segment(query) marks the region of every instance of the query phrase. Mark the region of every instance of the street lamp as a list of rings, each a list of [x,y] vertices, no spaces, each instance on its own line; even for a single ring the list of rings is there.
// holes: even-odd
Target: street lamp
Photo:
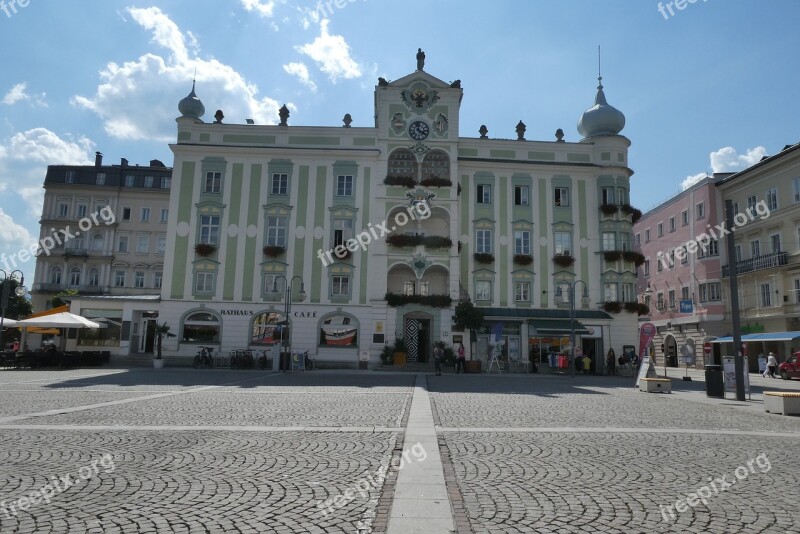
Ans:
[[[655,307],[661,314],[665,309],[665,301],[656,299]],[[644,293],[647,300],[652,301],[651,297],[653,292],[651,288],[649,283]]]
[[[306,294],[304,290],[304,283],[302,277],[298,275],[294,276],[291,280],[287,280],[286,276],[280,275],[273,280],[273,294],[277,295],[279,293],[278,288],[278,282],[281,278],[286,285],[285,300],[284,326],[288,327],[289,323],[289,317],[291,310],[293,287],[294,282],[297,278],[300,283],[300,291],[298,295],[298,301],[302,302],[306,299]],[[291,361],[292,333],[290,332],[287,340],[288,342],[290,365],[291,367]],[[281,332],[280,345],[282,354],[284,346],[284,327],[281,327]]]
[[[20,277],[19,283],[15,290],[16,296],[21,297],[25,296],[24,279],[24,274],[19,270],[13,270],[10,274],[1,269],[0,268],[0,273],[2,273],[2,278],[0,278],[0,286],[2,286],[2,291],[0,297],[0,353],[3,353],[5,349],[3,342],[3,328],[4,320],[7,308],[11,283],[16,273],[19,273]]]
[[[565,284],[568,286],[569,290],[568,296],[570,305],[570,336],[571,354],[570,358],[571,372],[573,378],[575,375],[575,347],[576,343],[575,334],[575,323],[576,319],[575,300],[575,286],[579,283],[583,285],[583,290],[582,303],[587,305],[589,301],[588,292],[588,288],[585,282],[581,280],[577,280],[573,282],[566,281]]]

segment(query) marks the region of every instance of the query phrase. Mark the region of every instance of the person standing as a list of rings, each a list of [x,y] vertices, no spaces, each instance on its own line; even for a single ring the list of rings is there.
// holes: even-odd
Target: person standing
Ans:
[[[463,343],[460,343],[457,350],[456,371],[456,375],[460,372],[465,372],[465,351]]]
[[[438,345],[435,346],[434,352],[435,376],[441,376],[441,361],[443,354],[442,348]]]
[[[763,353],[759,353],[758,358],[757,357],[759,372],[761,373],[762,377],[766,377],[767,371],[767,361]]]
[[[611,377],[612,376],[616,375],[616,363],[613,352],[609,352],[607,356],[607,365],[608,373]]]
[[[778,366],[778,362],[774,353],[770,352],[768,356],[767,365],[768,373],[771,378],[776,378],[775,375]]]

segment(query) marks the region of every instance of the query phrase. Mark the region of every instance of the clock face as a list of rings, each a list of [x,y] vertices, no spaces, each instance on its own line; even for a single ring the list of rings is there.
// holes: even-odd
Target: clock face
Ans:
[[[427,138],[430,133],[430,127],[425,122],[421,121],[414,121],[409,127],[409,136],[413,139],[417,141],[421,141]]]

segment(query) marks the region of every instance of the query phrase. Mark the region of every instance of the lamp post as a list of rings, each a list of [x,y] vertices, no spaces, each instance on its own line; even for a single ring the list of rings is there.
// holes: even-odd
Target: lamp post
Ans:
[[[273,288],[273,293],[278,295],[278,282],[281,278],[286,285],[285,296],[284,318],[285,326],[288,327],[289,323],[289,316],[291,312],[293,285],[296,278],[300,283],[300,291],[298,295],[299,302],[303,302],[306,298],[306,294],[304,290],[304,283],[302,277],[298,275],[294,276],[291,280],[287,280],[286,276],[280,275],[274,279]],[[291,365],[291,351],[292,344],[291,340],[292,336],[291,330],[288,337],[288,351]],[[281,329],[281,353],[283,352],[284,344],[284,326]]]
[[[588,288],[585,282],[581,280],[577,280],[572,282],[566,282],[569,288],[570,318],[570,338],[571,354],[570,358],[571,376],[575,377],[575,352],[576,348],[575,329],[576,314],[575,303],[575,286],[579,283],[583,285],[583,291],[582,302],[588,302]]]
[[[657,299],[655,304],[655,308],[659,311],[659,314],[662,314],[666,308],[666,303],[662,300]],[[662,356],[664,360],[664,376],[667,377],[667,357],[665,349],[664,351],[664,346],[662,343]],[[649,300],[653,292],[651,288],[649,282],[647,288],[645,291],[645,297]],[[668,321],[667,325],[667,329],[671,331],[671,322]],[[651,355],[651,356],[655,366],[655,354]]]
[[[19,270],[13,270],[10,274],[1,269],[0,268],[0,273],[2,273],[2,278],[0,278],[0,286],[2,286],[2,290],[0,296],[0,353],[4,353],[5,349],[3,342],[3,328],[4,320],[8,304],[11,282],[14,278],[15,273],[19,273],[20,277],[19,283],[15,290],[16,296],[21,297],[25,295],[24,280],[24,274]]]

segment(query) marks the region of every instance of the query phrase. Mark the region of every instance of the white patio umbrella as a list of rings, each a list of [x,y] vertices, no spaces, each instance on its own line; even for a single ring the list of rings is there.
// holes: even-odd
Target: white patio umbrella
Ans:
[[[17,321],[16,326],[20,328],[36,327],[51,328],[85,328],[96,329],[102,327],[99,323],[92,321],[81,316],[66,312]]]
[[[12,328],[17,326],[18,321],[8,318],[3,318],[2,322],[3,326],[3,328]]]

